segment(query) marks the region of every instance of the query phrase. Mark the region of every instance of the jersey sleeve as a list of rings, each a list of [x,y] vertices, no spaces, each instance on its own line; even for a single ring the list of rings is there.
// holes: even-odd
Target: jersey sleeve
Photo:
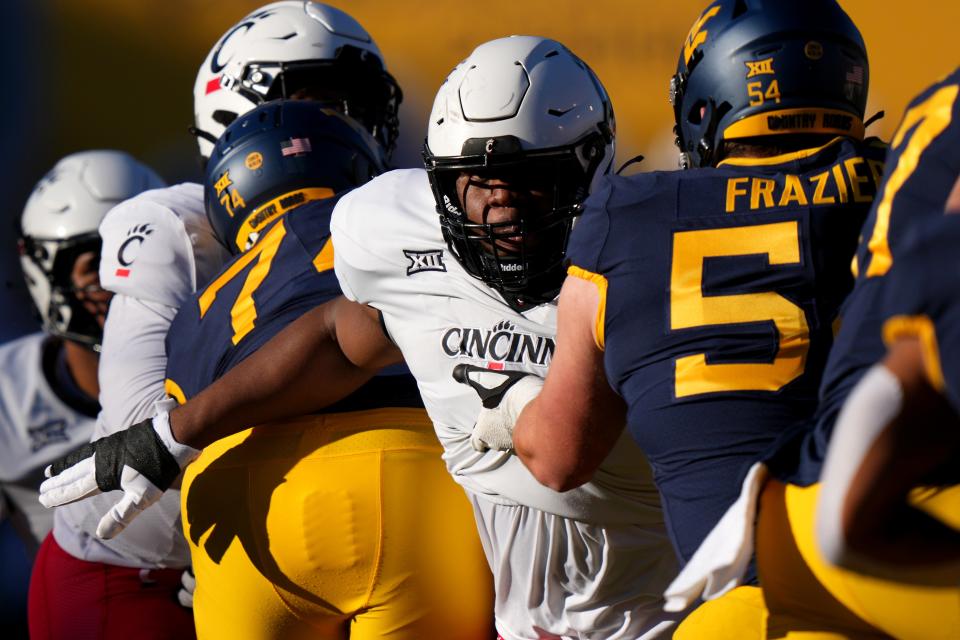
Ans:
[[[883,167],[883,179],[863,229],[863,239],[857,251],[855,269],[861,277],[884,276],[895,262],[912,225],[940,215],[960,172],[960,155],[956,151],[960,141],[960,67],[945,78],[920,93],[907,107],[891,143]]]
[[[98,372],[100,391],[101,414],[94,435],[95,439],[124,428],[154,415],[154,402],[164,398],[164,377],[167,357],[164,342],[167,331],[176,313],[175,308],[121,294],[113,297],[107,316]]]
[[[930,382],[947,396],[953,406],[960,412],[960,263],[955,259],[960,245],[960,215],[941,215],[920,224],[905,242],[903,254],[889,274],[883,301],[883,337],[888,346],[898,338],[906,335],[918,338],[924,351],[924,360]]]
[[[390,214],[395,212],[379,203],[393,191],[396,180],[389,173],[347,194],[339,200],[332,214],[331,225],[335,271],[342,293],[350,300],[364,304],[377,300],[382,292],[382,285],[396,268],[396,264],[389,259],[390,251],[388,244],[392,238]],[[402,252],[397,249],[396,254],[402,258]]]
[[[203,212],[202,189],[199,185],[179,185],[168,189],[145,192],[114,207],[101,222],[100,232],[103,242],[99,277],[103,287],[112,292],[176,308],[218,270],[227,254],[216,241]]]
[[[584,204],[584,211],[574,226],[568,246],[567,258],[573,274],[577,275],[582,271],[593,273],[598,273],[600,256],[607,240],[610,222],[607,207],[611,190],[611,178],[604,179]]]

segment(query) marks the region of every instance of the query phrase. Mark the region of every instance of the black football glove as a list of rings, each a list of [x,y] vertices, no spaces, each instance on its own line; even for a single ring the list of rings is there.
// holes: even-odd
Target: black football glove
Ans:
[[[199,455],[199,451],[175,441],[170,430],[168,414],[162,411],[157,416],[90,443],[57,460],[45,469],[46,480],[40,486],[40,502],[47,508],[74,502],[106,491],[123,490],[123,496],[99,522],[96,533],[98,537],[109,539],[118,534],[138,514],[156,501],[175,480],[186,465]]]

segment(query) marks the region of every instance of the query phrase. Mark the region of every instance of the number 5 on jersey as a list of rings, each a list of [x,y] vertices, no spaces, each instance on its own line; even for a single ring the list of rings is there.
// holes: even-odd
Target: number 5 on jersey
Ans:
[[[809,328],[802,308],[774,291],[719,295],[703,295],[703,269],[706,258],[754,255],[766,255],[770,265],[801,264],[799,222],[791,221],[760,225],[679,232],[674,235],[670,298],[671,330],[679,330],[692,328],[772,321],[778,331],[778,344],[775,359],[770,363],[708,364],[706,352],[677,358],[675,370],[675,394],[678,398],[700,394],[739,391],[776,391],[804,373],[809,343]]]

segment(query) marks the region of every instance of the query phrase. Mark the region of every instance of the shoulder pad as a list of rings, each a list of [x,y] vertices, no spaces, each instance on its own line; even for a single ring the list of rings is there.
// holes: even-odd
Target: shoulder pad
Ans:
[[[101,223],[100,232],[103,242],[100,270],[101,286],[112,292],[177,308],[219,269],[227,255],[212,234],[203,209],[202,186],[192,184],[183,184],[163,189],[148,191],[118,205],[109,212]]]
[[[444,248],[435,202],[424,170],[411,169],[391,171],[348,193],[340,199],[332,214],[331,227],[337,276],[344,294],[351,299],[366,303],[381,278],[397,274],[405,274],[408,260],[404,251],[429,251]]]

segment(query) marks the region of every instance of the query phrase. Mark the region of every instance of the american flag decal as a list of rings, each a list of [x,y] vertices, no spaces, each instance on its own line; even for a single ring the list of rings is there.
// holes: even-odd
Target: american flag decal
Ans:
[[[291,138],[290,140],[281,142],[281,150],[283,156],[288,156],[304,154],[312,151],[310,140],[307,138]]]
[[[863,85],[864,81],[864,69],[861,65],[857,65],[852,68],[852,70],[847,72],[846,77],[847,82],[858,85]]]

